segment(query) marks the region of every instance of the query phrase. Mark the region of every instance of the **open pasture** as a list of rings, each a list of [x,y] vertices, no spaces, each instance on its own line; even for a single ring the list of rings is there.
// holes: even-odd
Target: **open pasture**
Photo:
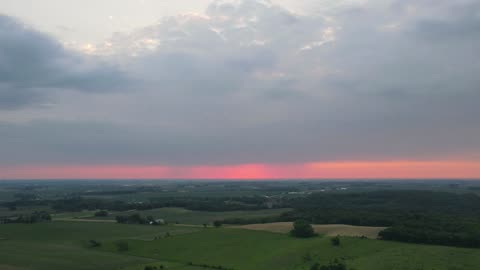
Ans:
[[[335,235],[346,236],[359,237],[364,236],[373,239],[377,239],[378,235],[381,230],[385,229],[385,227],[354,226],[350,225],[338,224],[330,224],[320,225],[314,224],[316,225],[312,225],[316,233],[323,235],[330,236],[337,236]],[[256,224],[252,224],[237,226],[233,227],[238,228],[253,230],[266,231],[280,233],[288,233],[292,229],[293,223],[291,222],[276,222],[274,223]]]
[[[204,211],[194,211],[182,208],[171,207],[161,208],[149,210],[138,211],[138,210],[118,212],[113,212],[107,217],[93,217],[94,212],[85,212],[81,214],[72,215],[80,218],[105,219],[110,220],[114,220],[116,215],[129,215],[137,213],[141,214],[143,216],[152,216],[155,218],[163,219],[169,223],[196,224],[196,225],[209,224],[216,220],[221,220],[229,218],[256,218],[272,216],[277,216],[292,209],[287,208],[243,211],[224,211],[220,212]]]
[[[320,236],[308,239],[297,239],[286,234],[234,228],[203,228],[196,226],[156,226],[90,222],[51,222],[34,224],[3,224],[0,228],[0,269],[25,270],[50,270],[54,269],[89,270],[143,270],[148,265],[162,266],[172,270],[211,270],[197,265],[220,266],[233,269],[250,270],[277,269],[282,270],[308,270],[313,263],[326,264],[335,258],[346,262],[349,268],[360,270],[416,270],[420,269],[449,270],[477,270],[480,263],[480,249],[473,249],[410,244],[353,237],[341,237],[341,246],[335,247],[330,242],[330,237]],[[89,240],[95,240],[101,243],[100,247],[89,247]],[[127,243],[128,249],[121,252],[118,247],[119,242]]]
[[[439,246],[432,246],[402,243],[350,237],[341,237],[341,243],[339,247],[331,246],[330,237],[316,237],[308,239],[299,239],[283,234],[249,230],[224,228],[211,228],[188,234],[184,234],[152,241],[128,240],[130,250],[123,253],[132,256],[148,257],[161,261],[189,264],[190,263],[220,266],[232,269],[252,270],[275,269],[286,270],[303,269],[308,270],[313,263],[326,264],[335,259],[343,260],[347,265],[349,269],[366,270],[413,270],[424,269],[447,270],[477,270],[480,263],[480,250]],[[115,252],[115,245],[107,244],[102,248],[107,251]],[[129,268],[136,270],[143,270],[140,268]]]

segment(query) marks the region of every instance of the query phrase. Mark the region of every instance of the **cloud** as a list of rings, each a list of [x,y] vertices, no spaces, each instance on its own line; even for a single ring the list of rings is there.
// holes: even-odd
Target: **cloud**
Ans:
[[[479,62],[475,61],[480,41],[478,29],[480,6],[474,1],[369,1],[343,7],[329,13],[300,15],[268,2],[247,0],[233,2],[215,2],[202,14],[191,13],[164,18],[158,23],[129,33],[118,33],[106,42],[95,47],[93,59],[101,58],[112,67],[121,67],[123,73],[114,68],[106,68],[95,61],[87,71],[72,69],[71,61],[88,61],[89,57],[67,51],[49,39],[31,30],[24,30],[29,39],[37,35],[42,36],[29,41],[27,51],[43,60],[28,69],[28,80],[14,79],[20,76],[11,67],[22,60],[10,61],[5,70],[14,74],[3,79],[0,94],[23,105],[23,109],[2,118],[0,148],[0,162],[14,164],[62,163],[77,164],[160,164],[175,165],[269,163],[283,163],[340,160],[411,160],[480,159],[480,126],[478,120],[480,113]],[[32,109],[26,103],[37,103],[43,88],[61,88],[55,94],[58,103],[48,108]],[[18,92],[2,92],[6,85],[15,85]],[[120,87],[126,91],[107,91]]]
[[[34,104],[45,102],[47,97],[55,90],[62,89],[70,89],[89,92],[112,90],[126,82],[124,74],[110,64],[103,63],[97,59],[93,59],[67,49],[47,35],[39,32],[27,26],[8,16],[0,15],[0,109],[15,109]]]

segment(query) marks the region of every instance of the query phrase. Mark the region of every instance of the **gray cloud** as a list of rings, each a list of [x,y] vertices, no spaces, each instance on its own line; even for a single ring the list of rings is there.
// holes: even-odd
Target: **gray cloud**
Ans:
[[[59,101],[55,107],[34,111],[19,110],[0,125],[0,164],[79,163],[182,164],[233,164],[255,162],[275,163],[332,160],[365,160],[480,158],[480,126],[478,120],[480,113],[480,62],[476,61],[477,50],[480,46],[479,19],[480,5],[474,1],[375,1],[337,9],[331,14],[298,15],[270,3],[250,0],[236,3],[218,2],[211,5],[204,14],[188,14],[165,18],[157,24],[128,33],[116,34],[104,45],[97,46],[95,50],[111,63],[122,67],[131,79],[125,88],[125,76],[114,69],[101,68],[96,64],[86,72],[78,72],[50,59],[74,56],[47,40],[43,46],[40,36],[26,51],[42,51],[38,57],[51,56],[38,62],[60,72],[60,79],[36,65],[27,80],[14,79],[21,76],[8,67],[4,69],[15,74],[1,77],[0,95],[25,105],[34,95],[25,96],[28,91],[40,91],[39,86],[47,88],[70,88],[84,91],[55,93]],[[9,85],[22,85],[22,94],[15,95],[7,91]],[[115,88],[114,82],[120,83],[126,91],[100,92]]]
[[[66,49],[58,42],[43,33],[38,32],[8,16],[0,15],[0,109],[14,109],[42,102],[46,102],[45,98],[50,95],[53,89],[71,89],[83,91],[104,91],[119,88],[127,80],[121,72],[111,65]]]

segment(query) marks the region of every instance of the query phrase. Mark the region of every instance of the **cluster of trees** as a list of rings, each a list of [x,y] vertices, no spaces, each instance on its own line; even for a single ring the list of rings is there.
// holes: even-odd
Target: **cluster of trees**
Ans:
[[[27,206],[44,206],[49,205],[49,201],[39,199],[36,195],[28,193],[18,193],[14,195],[15,201],[9,201],[0,203],[0,205],[7,208],[12,211],[16,210],[18,207]]]
[[[467,216],[480,215],[480,196],[472,193],[460,194],[445,192],[424,191],[414,190],[401,190],[397,191],[380,191],[349,193],[316,193],[306,197],[300,198],[290,201],[293,207],[299,209],[344,209],[367,210],[407,211],[427,213],[442,213]]]
[[[158,266],[146,266],[145,265],[144,270],[160,270],[165,269],[165,266],[163,265],[159,265],[161,266],[156,267]]]
[[[322,266],[318,263],[314,263],[310,268],[310,270],[347,270],[347,267],[345,263],[336,259],[333,261],[326,265],[322,265]]]
[[[313,228],[310,223],[309,223],[305,220],[298,220],[293,223],[293,228],[290,232],[291,235],[295,237],[302,238],[307,238],[311,237],[316,236],[316,235]]]
[[[30,214],[23,214],[16,217],[13,217],[3,218],[0,223],[25,223],[30,224],[40,222],[51,221],[51,217],[49,213],[44,211],[36,211]]]
[[[109,215],[108,211],[102,210],[100,211],[95,212],[94,216],[97,217],[105,217]]]
[[[346,224],[362,226],[382,226],[390,227],[380,233],[381,239],[418,243],[446,245],[468,247],[480,247],[480,196],[471,193],[459,194],[445,192],[417,191],[404,190],[406,191],[379,191],[356,193],[316,193],[309,196],[290,199],[289,204],[295,209],[278,216],[260,219],[225,219],[222,223],[233,224],[242,224],[286,221],[305,220],[313,224]]]
[[[91,246],[91,248],[100,247],[101,245],[101,243],[95,240],[89,240],[88,244],[90,248]]]
[[[221,211],[250,210],[258,210],[267,208],[266,204],[267,199],[260,196],[245,196],[243,197],[237,197],[233,198],[229,197],[166,197],[150,199],[148,202],[128,203],[127,202],[90,198],[77,197],[52,201],[48,202],[54,210],[61,212],[74,212],[86,210],[90,210],[103,209],[113,211],[142,210],[147,210],[166,207],[182,207],[190,210],[209,211]]]
[[[340,238],[338,235],[330,239],[333,246],[340,246]]]
[[[222,212],[223,211],[250,210],[258,210],[267,208],[266,205],[267,199],[261,196],[243,196],[239,197],[170,197],[150,199],[149,203],[137,207],[145,209],[149,209],[167,207],[182,207],[190,210]]]
[[[17,193],[12,196],[17,200],[26,201],[32,201],[37,199],[38,198],[37,195],[30,193]]]
[[[85,210],[89,210],[92,211],[98,209],[103,209],[113,211],[124,211],[134,209],[130,204],[122,201],[115,201],[98,199],[90,198],[74,197],[76,198],[70,198],[58,200],[51,201],[49,202],[51,206],[55,211],[62,212],[77,212]]]
[[[110,195],[119,195],[134,194],[139,192],[135,190],[101,190],[99,191],[88,191],[82,192],[72,193],[72,196],[79,197],[84,195],[89,196],[93,196],[93,195],[97,196]]]
[[[125,216],[116,216],[116,219],[117,223],[128,224],[145,224],[156,225],[160,225],[152,216],[148,216],[145,218],[140,215],[141,214],[136,213],[131,215]]]
[[[128,242],[124,241],[117,241],[119,242],[115,242],[115,245],[117,249],[117,251],[122,252],[128,251],[129,250],[129,246]]]
[[[202,264],[198,264],[191,262],[189,262],[188,265],[191,266],[196,266],[204,268],[214,269],[223,270],[235,270],[232,268],[230,268],[219,265],[214,265]]]
[[[240,225],[253,224],[270,223],[280,221],[281,217],[277,216],[266,216],[264,217],[244,218],[227,218],[222,220],[222,223],[227,224],[235,224]],[[287,218],[284,218],[285,221],[288,221]]]
[[[446,245],[468,247],[480,247],[480,197],[474,194],[458,194],[442,192],[420,191],[377,191],[366,193],[336,194],[316,194],[294,202],[296,209],[278,218],[282,220],[303,219],[309,220],[313,223],[326,224],[340,223],[354,225],[383,226],[390,227],[379,234],[382,239],[418,243]]]
[[[380,239],[416,243],[443,245],[466,247],[472,247],[476,248],[480,247],[480,228],[479,224],[468,224],[468,221],[460,220],[453,220],[448,219],[444,220],[438,220],[439,223],[419,221],[413,225],[411,222],[390,227],[380,232],[379,235]],[[440,224],[446,221],[451,224]]]

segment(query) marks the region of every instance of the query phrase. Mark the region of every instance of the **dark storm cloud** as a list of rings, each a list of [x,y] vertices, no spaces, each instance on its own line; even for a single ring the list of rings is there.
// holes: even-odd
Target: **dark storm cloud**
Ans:
[[[117,87],[126,81],[123,74],[108,64],[102,64],[98,61],[65,49],[61,44],[44,34],[36,31],[8,16],[0,15],[0,109],[14,109],[38,103],[44,101],[52,89],[69,89],[85,91],[105,91]]]
[[[113,89],[112,82],[122,82],[124,76],[113,69],[94,69],[83,72],[67,68],[62,63],[72,55],[41,34],[28,51],[41,50],[39,65],[29,67],[27,75],[14,74],[2,77],[0,93],[11,107],[15,100],[24,106],[43,96],[42,88],[72,88],[94,93],[71,99],[67,92],[47,116],[16,116],[30,121],[6,121],[0,125],[0,163],[9,164],[69,163],[108,164],[168,164],[173,165],[296,162],[343,160],[447,159],[451,158],[480,159],[480,87],[480,63],[477,56],[480,45],[479,21],[480,5],[474,1],[426,1],[374,1],[342,9],[332,14],[298,15],[277,6],[257,1],[241,1],[235,4],[219,2],[212,4],[205,14],[186,14],[163,19],[160,23],[126,34],[117,34],[108,42],[108,46],[95,48],[113,62],[120,63],[135,81],[130,81],[126,91],[98,94],[98,90]],[[4,70],[11,73],[15,62],[27,61],[18,56],[19,60],[13,61]],[[25,75],[29,80],[15,78]],[[52,74],[59,71],[60,79]]]

